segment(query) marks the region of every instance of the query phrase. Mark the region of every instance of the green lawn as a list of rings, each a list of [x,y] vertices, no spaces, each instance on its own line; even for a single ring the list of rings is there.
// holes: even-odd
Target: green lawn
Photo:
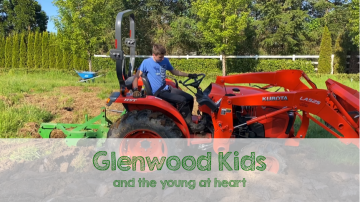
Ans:
[[[23,102],[25,95],[40,95],[45,94],[51,96],[54,88],[66,86],[78,86],[82,88],[84,92],[89,91],[89,88],[94,87],[98,87],[102,89],[97,95],[98,98],[105,99],[109,96],[112,91],[119,88],[115,71],[107,72],[106,76],[98,78],[94,83],[78,83],[79,77],[74,71],[44,70],[36,70],[29,71],[17,69],[8,71],[0,69],[0,137],[18,137],[18,130],[23,127],[25,123],[32,122],[40,123],[43,122],[47,122],[53,119],[54,115],[42,108],[27,104]],[[320,89],[326,89],[325,81],[329,78],[331,78],[359,91],[359,79],[355,80],[345,79],[339,80],[336,75],[324,75],[321,77],[314,75],[308,75]],[[329,133],[316,124],[311,122],[307,137],[333,137]],[[200,86],[204,89],[215,79],[205,79]],[[296,120],[295,128],[298,129],[300,121]],[[187,90],[179,84],[182,89]],[[181,78],[181,80],[185,80],[187,78]],[[67,102],[72,102],[70,98]]]

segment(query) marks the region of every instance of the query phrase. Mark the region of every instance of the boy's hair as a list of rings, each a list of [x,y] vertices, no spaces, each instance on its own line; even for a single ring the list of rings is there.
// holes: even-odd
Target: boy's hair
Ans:
[[[154,44],[153,46],[152,53],[157,56],[158,55],[164,55],[166,54],[166,50],[165,47],[159,44]]]

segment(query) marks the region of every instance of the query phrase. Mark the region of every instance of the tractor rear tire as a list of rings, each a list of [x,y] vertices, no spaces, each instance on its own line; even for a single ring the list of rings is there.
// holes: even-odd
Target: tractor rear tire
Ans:
[[[142,129],[144,130],[151,131],[158,135],[162,138],[182,138],[184,137],[180,130],[174,122],[174,121],[160,112],[153,112],[150,110],[143,110],[139,111],[131,111],[127,113],[122,117],[117,120],[110,128],[108,134],[108,138],[131,138],[131,131],[137,131]]]
[[[150,110],[142,110],[140,111],[131,111],[125,114],[122,118],[117,120],[110,128],[108,134],[108,142],[112,148],[119,148],[120,154],[122,156],[157,156],[160,160],[160,156],[179,156],[184,150],[186,146],[186,141],[183,137],[184,137],[180,130],[177,126],[174,121],[160,112],[154,112]],[[121,138],[120,145],[118,145],[118,141],[111,141],[111,138]],[[140,142],[141,147],[135,147],[139,144]],[[169,140],[171,138],[174,140]],[[156,139],[156,141],[152,140]]]

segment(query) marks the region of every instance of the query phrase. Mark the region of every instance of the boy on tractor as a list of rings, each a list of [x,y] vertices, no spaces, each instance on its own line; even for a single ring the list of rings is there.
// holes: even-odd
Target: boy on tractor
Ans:
[[[192,78],[197,78],[197,74],[188,74],[175,69],[173,67],[167,58],[164,57],[166,53],[165,47],[159,44],[154,44],[152,51],[152,57],[148,58],[143,61],[134,77],[133,84],[133,97],[136,98],[141,97],[141,94],[138,90],[138,79],[145,73],[151,86],[152,92],[153,95],[162,99],[170,103],[176,104],[177,108],[181,114],[184,118],[189,127],[192,132],[200,132],[204,130],[205,126],[200,122],[199,124],[195,124],[192,120],[192,114],[194,99],[191,95],[181,90],[172,87],[166,84],[165,80],[166,74],[166,70],[170,71],[174,75],[178,76],[182,76]]]

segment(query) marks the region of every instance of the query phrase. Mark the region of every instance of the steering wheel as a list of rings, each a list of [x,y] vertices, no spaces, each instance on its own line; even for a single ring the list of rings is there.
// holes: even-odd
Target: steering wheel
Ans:
[[[183,86],[188,87],[186,86],[191,86],[195,88],[198,88],[203,79],[204,79],[205,75],[206,74],[197,74],[197,78],[194,78],[194,82],[190,83],[187,82],[191,79],[193,78],[189,78],[184,81],[185,82],[179,81],[179,84],[180,82]]]

